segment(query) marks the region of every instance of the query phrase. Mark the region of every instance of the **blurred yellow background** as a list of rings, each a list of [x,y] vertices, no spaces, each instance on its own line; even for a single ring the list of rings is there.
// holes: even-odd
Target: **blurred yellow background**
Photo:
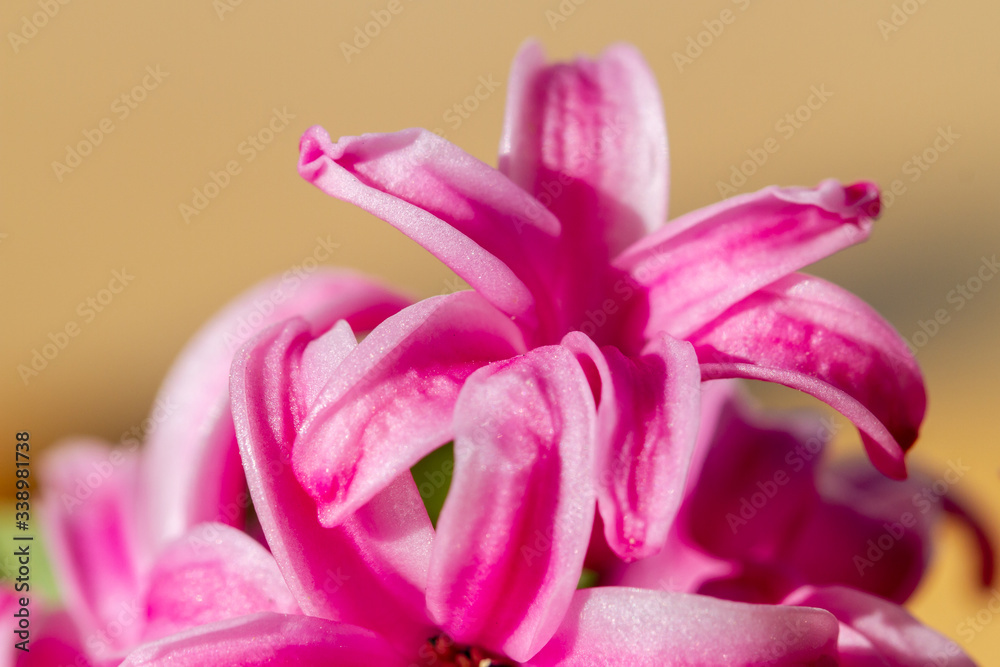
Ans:
[[[0,312],[5,313],[0,361],[0,434],[30,430],[37,445],[82,432],[115,441],[145,418],[160,380],[189,335],[226,301],[262,278],[300,265],[323,244],[336,247],[328,264],[355,267],[425,297],[453,289],[448,270],[388,225],[316,191],[296,175],[297,138],[311,124],[323,124],[333,136],[428,126],[487,163],[495,164],[506,90],[504,84],[457,123],[449,110],[473,93],[481,76],[504,82],[511,58],[524,38],[538,36],[554,59],[596,53],[612,41],[632,41],[648,59],[661,85],[671,148],[671,217],[718,200],[722,181],[743,193],[772,183],[811,185],[826,177],[899,184],[870,240],[810,269],[865,297],[915,344],[929,384],[930,412],[912,460],[934,472],[956,459],[972,467],[956,490],[980,509],[994,535],[1000,535],[1000,495],[997,460],[1000,280],[982,282],[968,298],[953,294],[1000,251],[1000,103],[1000,5],[982,0],[958,3],[894,0],[819,3],[722,0],[695,3],[574,0],[520,3],[396,0],[398,12],[367,43],[356,36],[390,1],[269,3],[258,0],[206,0],[172,3],[47,0],[7,0],[0,9],[7,44],[1,48],[2,221],[0,225]],[[957,641],[984,665],[1000,662],[1000,624],[986,608],[991,595],[974,590],[969,536],[949,527],[934,571],[911,606],[918,616]],[[772,136],[780,148],[742,182],[734,173]],[[53,340],[66,343],[37,375],[17,370]],[[239,168],[209,200],[194,200],[232,160]],[[965,619],[978,613],[983,630],[968,634]],[[806,114],[799,109],[816,89],[824,93]],[[11,475],[13,447],[0,466],[4,480]],[[766,392],[778,402],[800,401],[782,392]]]

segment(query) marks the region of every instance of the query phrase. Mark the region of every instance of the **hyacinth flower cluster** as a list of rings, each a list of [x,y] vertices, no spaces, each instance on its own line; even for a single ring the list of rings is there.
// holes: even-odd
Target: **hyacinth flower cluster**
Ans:
[[[298,171],[321,191],[370,211],[425,247],[472,286],[470,290],[417,301],[349,271],[320,271],[297,281],[272,280],[243,295],[208,323],[181,354],[156,403],[171,406],[141,448],[123,451],[93,440],[70,441],[52,452],[45,465],[47,539],[64,604],[40,617],[30,654],[4,656],[5,664],[72,665],[847,665],[972,665],[958,646],[914,619],[902,607],[928,566],[934,528],[947,512],[967,523],[981,548],[981,582],[992,582],[993,552],[977,520],[951,495],[905,520],[902,512],[925,478],[907,474],[903,453],[915,442],[925,407],[923,379],[904,342],[886,321],[856,297],[799,269],[867,237],[880,202],[876,186],[826,181],[813,188],[766,188],[667,221],[668,161],[662,109],[653,75],[633,48],[615,45],[596,58],[549,65],[537,44],[527,44],[514,61],[498,169],[423,129],[332,140],[317,126],[303,136]],[[776,382],[823,400],[856,426],[869,461],[829,464],[821,452],[836,429],[815,414],[770,414],[754,406],[737,385],[739,377]],[[440,512],[429,510],[412,469],[445,451],[447,495]],[[894,542],[878,560],[857,564],[888,524]],[[81,498],[78,483],[96,469],[113,471]],[[255,306],[264,298],[279,305],[264,317]]]

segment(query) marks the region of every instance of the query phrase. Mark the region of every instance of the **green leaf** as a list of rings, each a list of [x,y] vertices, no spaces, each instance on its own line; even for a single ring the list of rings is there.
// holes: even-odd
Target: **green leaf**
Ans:
[[[411,473],[416,484],[422,500],[428,512],[431,521],[435,528],[450,487],[454,466],[453,443],[449,443],[430,453],[411,468]]]

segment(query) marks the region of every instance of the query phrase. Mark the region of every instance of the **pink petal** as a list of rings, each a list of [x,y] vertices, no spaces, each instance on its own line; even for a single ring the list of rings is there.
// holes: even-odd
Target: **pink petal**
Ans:
[[[710,450],[714,446],[718,427],[723,415],[743,392],[741,381],[732,379],[702,381],[700,396],[700,419],[695,449],[692,455],[691,466],[684,491],[685,496],[690,495],[698,481],[698,475]]]
[[[468,379],[455,408],[455,473],[438,523],[427,596],[429,611],[444,630],[457,641],[501,651],[519,661],[533,655],[556,630],[578,582],[595,512],[590,455],[596,427],[595,407],[587,380],[571,352],[557,345],[535,349],[522,357],[483,368]]]
[[[804,576],[805,581],[818,585],[837,584],[859,589],[901,604],[913,593],[923,576],[932,555],[932,529],[941,519],[940,507],[936,503],[923,508],[924,501],[919,500],[922,490],[930,486],[932,481],[920,474],[914,474],[904,482],[886,479],[865,462],[825,467],[817,484],[822,493],[823,503],[798,529],[797,539],[789,546],[786,557]]]
[[[123,663],[121,667],[237,667],[271,667],[311,665],[336,665],[340,667],[371,667],[375,665],[391,667],[406,667],[408,661],[394,651],[385,639],[365,629],[306,616],[262,613],[202,626],[143,646],[133,651]]]
[[[512,317],[525,332],[536,332],[553,314],[549,301],[551,268],[549,260],[560,228],[558,220],[538,206],[537,202],[503,175],[434,134],[417,128],[392,134],[345,137],[334,145],[325,130],[317,126],[307,131],[301,139],[299,173],[327,194],[351,203],[385,220],[434,254],[500,310]]]
[[[980,581],[987,587],[992,579],[993,556],[992,545],[979,524],[954,500],[950,486],[962,478],[968,467],[953,460],[935,479],[917,471],[904,482],[887,480],[864,462],[843,463],[824,469],[818,485],[823,495],[823,507],[798,529],[798,538],[788,551],[788,556],[813,584],[838,584],[848,586],[901,604],[908,599],[924,576],[934,551],[934,531],[944,518],[944,512],[955,513],[968,524],[976,538],[981,551]]]
[[[844,587],[811,588],[805,587],[790,595],[783,604],[821,608],[830,611],[843,626],[854,632],[844,632],[840,644],[841,664],[847,667],[859,667],[872,664],[889,664],[901,667],[921,667],[928,665],[947,667],[974,667],[974,663],[957,644],[916,620],[902,607],[874,596]],[[866,641],[860,643],[858,635]]]
[[[984,523],[979,516],[958,499],[955,493],[949,493],[942,498],[942,509],[966,525],[975,540],[977,549],[979,550],[980,561],[979,584],[985,588],[991,587],[995,579],[995,571],[996,549]]]
[[[377,631],[404,645],[422,642],[431,628],[424,614],[424,594],[433,530],[409,471],[390,481],[374,498],[334,529],[321,526],[316,504],[296,478],[291,463],[297,428],[309,407],[308,402],[337,373],[339,364],[357,345],[347,324],[340,324],[318,338],[303,320],[293,320],[268,329],[241,350],[234,361],[232,382],[233,414],[251,495],[269,545],[289,588],[305,614],[357,624]]]
[[[745,665],[836,665],[837,621],[826,611],[812,609],[738,603],[695,595],[610,587],[579,590],[555,637],[527,664],[533,667],[572,665],[576,667],[658,667],[662,665],[699,667]]]
[[[622,561],[598,563],[601,585],[618,585],[681,592],[697,592],[706,581],[731,576],[736,572],[737,563],[722,560],[705,552],[690,537],[692,530],[691,523],[696,517],[690,509],[691,498],[698,486],[699,478],[707,457],[716,444],[717,429],[724,421],[722,417],[740,394],[738,380],[717,380],[702,383],[700,394],[700,424],[683,493],[684,502],[674,520],[665,547],[658,553],[626,565]]]
[[[636,359],[626,357],[614,347],[597,348],[585,335],[574,332],[565,337],[563,344],[595,365],[601,380],[595,470],[598,502],[604,522],[606,539],[617,555],[628,561],[647,557],[663,548],[672,522],[681,503],[684,484],[698,432],[700,373],[693,347],[688,343],[664,335],[649,345],[644,355]]]
[[[776,382],[806,392],[834,407],[857,426],[869,456],[882,473],[894,478],[906,478],[903,453],[915,442],[926,401],[921,373],[901,336],[866,303],[836,286],[816,278],[794,274],[756,292],[689,337],[698,352],[703,379],[741,377]]]
[[[688,593],[698,593],[709,582],[732,579],[741,572],[741,564],[736,561],[723,559],[702,549],[685,534],[677,531],[676,527],[668,536],[667,543],[660,552],[649,557],[619,567],[607,573],[601,572],[600,585],[609,585]]]
[[[182,538],[167,547],[158,560],[149,576],[146,609],[148,619],[143,636],[144,641],[157,639],[197,626],[259,612],[299,613],[299,609],[271,554],[255,540],[246,534],[223,524],[204,523],[199,525]]]
[[[469,291],[428,299],[408,308],[374,329],[336,369],[328,368],[329,380],[299,429],[293,454],[295,473],[320,507],[320,519],[325,526],[335,526],[427,454],[452,439],[452,409],[465,378],[483,364],[513,356],[524,349],[523,339],[513,323],[474,292]]]
[[[545,207],[563,223],[558,252],[548,260],[558,266],[555,293],[559,295],[560,331],[576,330],[606,298],[607,287],[619,277],[609,268],[610,259],[645,234],[662,226],[666,219],[668,187],[667,141],[657,82],[640,54],[632,46],[621,44],[609,48],[595,60],[579,58],[575,62],[546,65],[543,50],[536,41],[524,44],[514,61],[511,72],[504,132],[501,142],[500,169],[538,200],[528,213],[540,216]]]
[[[14,642],[18,642],[22,639],[16,635],[18,628],[18,619],[12,615],[19,610],[19,596],[15,591],[11,582],[4,582],[0,587],[0,626],[0,630],[9,638],[14,638]],[[17,649],[8,645],[0,649],[0,667],[14,667],[17,660]],[[26,636],[30,637],[32,633],[29,631]]]
[[[664,116],[656,79],[639,52],[629,44],[618,44],[607,49],[595,60],[580,58],[573,62],[545,66],[545,54],[540,44],[531,40],[522,46],[512,65],[503,136],[500,149],[500,170],[547,206],[563,223],[563,233],[575,236],[577,242],[589,241],[606,261],[644,235],[661,227],[665,223],[668,193],[668,156]]]
[[[0,630],[9,641],[0,648],[0,667],[50,667],[57,665],[91,667],[80,647],[80,641],[77,627],[63,611],[53,613],[45,609],[45,602],[30,590],[15,591],[15,582],[7,580],[0,584]],[[27,544],[32,555],[37,555],[37,547],[31,542],[14,542],[18,546]],[[19,564],[15,558],[15,570],[4,574],[8,577],[20,576],[16,571]],[[15,645],[25,642],[29,651],[23,651]],[[26,608],[19,603],[26,599]],[[16,583],[23,589],[24,581]],[[22,627],[22,623],[27,623],[28,627]]]
[[[20,642],[22,638],[10,631],[21,631],[13,614],[21,606],[3,606],[2,611],[10,629],[4,628],[8,636],[16,638],[0,653],[0,667],[98,667],[115,667],[120,663],[122,656],[112,657],[108,655],[107,646],[103,644],[106,634],[92,634],[88,637],[90,650],[98,655],[87,655],[77,627],[65,613],[38,609],[38,597],[32,597],[30,604],[30,625],[28,632],[30,639],[27,653],[13,647],[14,642]]]
[[[97,653],[111,652],[128,646],[138,638],[141,624],[134,622],[139,612],[140,579],[135,532],[135,499],[138,459],[136,452],[112,448],[97,440],[76,440],[62,444],[47,452],[39,471],[45,493],[42,503],[42,525],[46,531],[46,546],[66,609],[82,632],[89,635],[100,649]],[[113,636],[106,634],[111,623],[122,629]],[[131,623],[119,622],[124,617],[131,619]]]
[[[836,431],[836,425],[814,413],[785,413],[779,418],[767,418],[761,410],[754,410],[748,398],[736,393],[728,401],[711,430],[714,436],[693,488],[684,507],[684,528],[702,548],[722,558],[764,561],[773,560],[794,541],[820,502],[816,487],[815,471],[825,447]]]
[[[264,328],[298,314],[323,328],[343,318],[359,330],[368,330],[407,304],[406,299],[371,281],[348,272],[322,271],[302,276],[290,272],[259,285],[235,300],[205,325],[185,347],[159,392],[148,424],[137,434],[149,437],[142,461],[141,522],[152,550],[183,535],[191,526],[212,520],[239,526],[249,504],[232,422],[228,392],[230,367],[236,351],[245,341]]]
[[[877,186],[864,182],[846,186],[829,179],[815,188],[767,188],[756,193],[735,197],[677,218],[658,232],[644,238],[614,261],[648,291],[649,313],[644,325],[647,338],[664,331],[683,339],[745,297],[772,282],[868,237],[880,201]]]

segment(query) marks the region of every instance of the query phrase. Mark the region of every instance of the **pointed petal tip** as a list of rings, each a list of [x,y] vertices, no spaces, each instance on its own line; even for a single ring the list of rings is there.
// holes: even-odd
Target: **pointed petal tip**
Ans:
[[[321,152],[320,144],[324,142],[329,142],[330,138],[329,134],[321,125],[314,125],[306,130],[300,139],[299,147],[304,161],[310,161],[316,158],[317,151]]]
[[[325,129],[318,125],[310,128],[300,137],[298,171],[301,177],[312,183],[321,170],[317,163],[324,155],[323,145],[330,142],[330,138]]]
[[[640,538],[630,537],[616,539],[614,543],[610,545],[615,555],[624,562],[629,564],[634,563],[659,554],[663,549],[663,539],[657,540],[655,543],[645,540],[645,530]]]
[[[867,181],[862,181],[844,186],[845,204],[849,207],[855,207],[863,211],[869,218],[876,219],[880,214],[881,210],[880,189],[875,183]]]
[[[887,476],[895,480],[904,481],[908,478],[908,470],[905,462],[902,458],[897,461],[893,461],[890,465],[884,467],[883,470]]]
[[[883,474],[891,479],[901,481],[905,480],[909,477],[904,456],[910,446],[902,446],[897,442],[897,446],[891,450],[887,449],[884,442],[879,442],[862,433],[862,439],[866,452],[874,466]]]
[[[517,50],[512,63],[512,69],[522,62],[527,61],[531,63],[538,62],[545,62],[546,58],[546,52],[543,43],[537,37],[529,37],[523,41]]]
[[[779,199],[799,204],[815,206],[823,210],[840,216],[844,222],[855,223],[866,235],[870,230],[870,225],[879,216],[881,209],[880,189],[875,183],[868,181],[861,181],[846,185],[835,179],[826,179],[814,187],[785,187],[773,186],[761,192],[772,191]]]

